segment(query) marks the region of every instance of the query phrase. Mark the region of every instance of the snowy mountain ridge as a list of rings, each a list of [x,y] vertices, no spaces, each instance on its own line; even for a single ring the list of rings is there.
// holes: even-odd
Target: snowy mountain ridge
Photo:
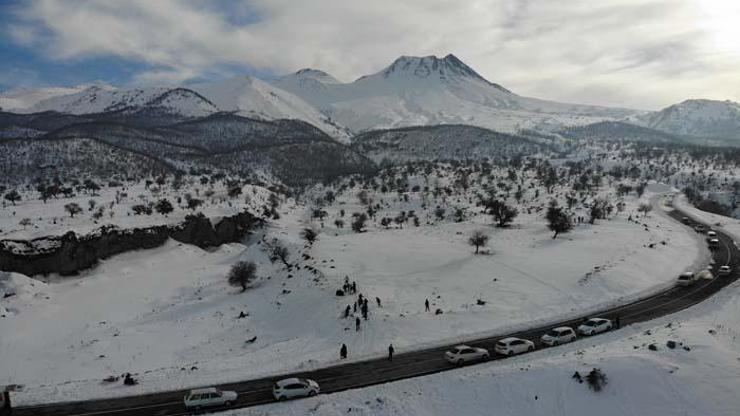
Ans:
[[[418,126],[461,124],[481,127],[504,133],[518,133],[523,130],[550,132],[602,122],[621,121],[669,133],[693,136],[735,138],[740,128],[740,103],[706,100],[688,100],[657,112],[563,103],[521,96],[498,84],[489,81],[453,54],[442,56],[401,56],[379,71],[346,83],[319,69],[305,68],[284,76],[267,79],[243,76],[179,87],[120,88],[98,83],[69,88],[42,88],[35,90],[14,90],[0,94],[0,107],[7,111],[26,113],[49,111],[78,115],[119,111],[129,111],[141,113],[172,114],[184,119],[201,117],[223,111],[265,120],[296,119],[312,124],[338,140],[347,142],[351,136],[368,131]]]
[[[670,133],[703,137],[736,138],[740,137],[740,103],[727,100],[723,101],[703,99],[689,99],[677,104],[672,105],[662,110],[630,118],[628,121],[639,125]]]

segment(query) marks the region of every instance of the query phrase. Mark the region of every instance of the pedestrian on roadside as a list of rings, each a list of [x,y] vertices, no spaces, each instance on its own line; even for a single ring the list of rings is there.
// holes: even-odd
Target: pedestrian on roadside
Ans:
[[[347,357],[347,348],[346,344],[343,343],[340,349],[340,359],[346,359]]]
[[[391,361],[392,361],[394,352],[394,348],[392,344],[390,344],[388,348],[388,360]]]
[[[430,310],[430,304],[428,299],[425,299],[425,308],[428,313]]]

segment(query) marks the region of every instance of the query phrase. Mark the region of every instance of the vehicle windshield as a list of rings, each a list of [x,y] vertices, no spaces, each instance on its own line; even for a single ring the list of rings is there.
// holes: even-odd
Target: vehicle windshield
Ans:
[[[590,320],[584,323],[586,324],[583,325],[590,326],[595,326],[599,324],[599,322],[597,321]]]
[[[548,331],[547,334],[548,336],[555,337],[559,336],[560,334],[559,332],[553,329],[553,330]]]

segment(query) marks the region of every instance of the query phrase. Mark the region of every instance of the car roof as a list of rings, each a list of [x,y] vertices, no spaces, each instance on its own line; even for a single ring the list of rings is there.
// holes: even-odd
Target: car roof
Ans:
[[[293,377],[294,378],[289,378],[277,381],[275,384],[281,387],[292,384],[294,384],[298,383],[303,384],[303,380],[299,378]]]
[[[567,326],[562,326],[560,327],[553,328],[553,330],[556,330],[560,332],[566,330],[571,330],[573,329]]]
[[[604,318],[594,317],[596,318],[589,318],[588,321],[597,322],[603,322],[608,320]]]
[[[457,349],[474,348],[467,345],[461,344],[462,345],[458,345],[454,347],[453,348],[453,349]]]
[[[217,392],[217,389],[215,387],[212,387],[208,388],[204,388],[191,390],[190,393],[192,395],[196,394],[215,393]]]
[[[728,269],[731,267],[727,265],[722,265],[724,266],[720,266],[720,269]]]
[[[499,340],[499,342],[509,343],[509,342],[517,340],[520,340],[520,338],[514,337],[509,337]]]

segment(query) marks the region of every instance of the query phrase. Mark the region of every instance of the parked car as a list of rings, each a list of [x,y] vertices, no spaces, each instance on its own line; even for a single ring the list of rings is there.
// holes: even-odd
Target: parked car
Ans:
[[[704,225],[703,224],[699,224],[695,226],[694,229],[697,232],[702,233],[706,232],[708,228]]]
[[[724,266],[720,266],[717,272],[719,276],[727,276],[731,274],[732,273],[732,269],[728,266],[726,265],[722,265]]]
[[[494,349],[496,353],[503,355],[511,356],[517,354],[533,351],[535,348],[534,343],[531,341],[513,337],[509,337],[500,340],[495,344]]]
[[[682,216],[682,222],[685,224],[689,224],[691,221],[689,217],[684,216],[683,218]]]
[[[575,332],[572,328],[568,327],[559,327],[550,330],[540,338],[544,345],[545,344],[549,346],[555,346],[566,343],[574,341],[577,337]]]
[[[273,395],[276,400],[284,400],[299,397],[313,396],[319,393],[320,389],[318,383],[314,380],[299,378],[288,378],[276,382],[273,387]]]
[[[678,277],[676,282],[677,286],[691,286],[696,283],[696,278],[694,273],[690,272],[687,272],[683,273]]]
[[[237,400],[238,394],[233,391],[221,391],[213,387],[207,388],[191,390],[184,398],[184,404],[187,409],[199,409],[207,407],[225,406],[229,406]]]
[[[449,363],[460,365],[469,362],[485,360],[489,359],[491,357],[487,349],[472,347],[465,345],[460,345],[453,348],[449,351],[445,352],[445,358]]]
[[[709,248],[712,249],[718,249],[720,244],[719,239],[715,238],[711,239],[709,239],[708,244]]]
[[[590,318],[582,324],[577,328],[578,333],[584,335],[592,335],[600,333],[605,332],[612,329],[612,323],[610,320],[602,318]]]
[[[717,234],[716,232],[712,230],[708,230],[707,233],[707,239],[711,239],[715,238],[715,239],[717,238]]]

